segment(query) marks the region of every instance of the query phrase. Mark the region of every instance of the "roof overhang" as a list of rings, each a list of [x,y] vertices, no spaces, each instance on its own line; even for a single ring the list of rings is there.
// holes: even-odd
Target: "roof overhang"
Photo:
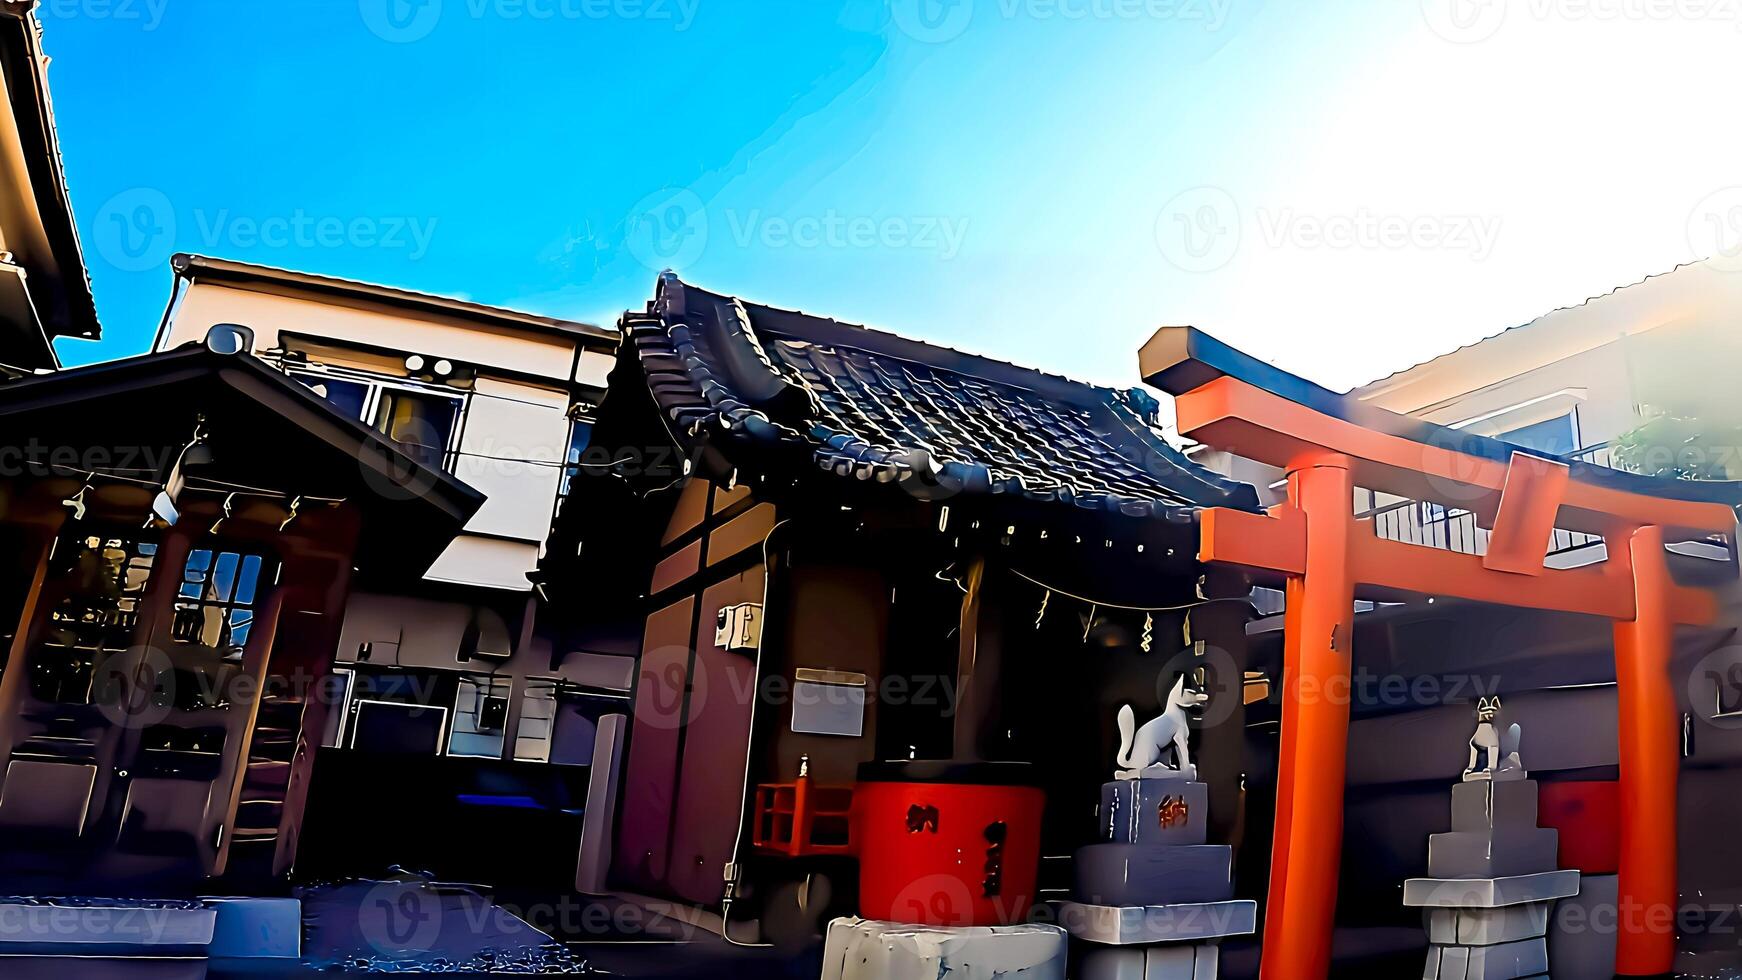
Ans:
[[[278,293],[314,295],[330,300],[346,300],[376,304],[413,312],[458,318],[498,327],[565,337],[615,346],[620,335],[614,329],[376,284],[180,252],[171,259],[177,281],[220,283]]]
[[[20,379],[0,385],[0,423],[10,435],[0,449],[12,452],[14,465],[57,451],[75,456],[100,448],[113,466],[151,467],[174,456],[191,437],[197,419],[202,417],[214,458],[213,475],[228,482],[295,495],[341,499],[355,505],[363,515],[358,564],[421,575],[483,503],[484,495],[449,475],[411,459],[378,432],[342,414],[312,392],[247,354],[221,355],[200,345],[188,345],[176,350]]]
[[[34,13],[35,0],[0,0],[0,77],[5,117],[0,123],[0,220],[5,220],[6,250],[13,254],[13,261],[28,271],[27,286],[40,324],[26,336],[20,350],[37,353],[39,362],[21,367],[57,367],[49,341],[61,335],[96,340],[101,332],[65,180],[46,75],[47,60],[40,45],[40,25]]]

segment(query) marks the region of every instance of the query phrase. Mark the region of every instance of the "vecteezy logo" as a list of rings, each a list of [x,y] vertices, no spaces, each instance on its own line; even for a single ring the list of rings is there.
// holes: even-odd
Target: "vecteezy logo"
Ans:
[[[359,10],[366,26],[377,36],[392,43],[410,43],[427,37],[434,29],[441,17],[443,0],[359,0]]]
[[[1710,265],[1728,271],[1742,271],[1742,186],[1730,186],[1709,194],[1697,204],[1689,214],[1687,228],[1689,246],[1695,258],[1709,260]]]
[[[382,955],[391,958],[426,952],[434,948],[441,930],[441,901],[426,889],[422,881],[389,881],[380,883],[365,893],[358,908],[358,926],[363,938]]]
[[[637,202],[627,218],[626,233],[629,249],[636,259],[651,270],[680,269],[695,263],[704,252],[708,239],[708,217],[704,203],[698,195],[688,189],[667,189],[648,195]]]
[[[176,235],[176,220],[173,205],[163,192],[150,188],[136,188],[114,195],[97,211],[92,229],[98,252],[112,267],[127,272],[146,271],[163,265],[173,252]]]
[[[176,700],[177,678],[170,660],[162,651],[150,647],[138,646],[106,659],[93,672],[93,701],[98,705],[99,713],[113,726],[124,729],[141,730],[160,723],[171,714]]]
[[[1703,657],[1689,672],[1686,679],[1689,704],[1695,717],[1716,728],[1742,729],[1742,647],[1726,646]]]
[[[974,14],[974,0],[890,0],[892,20],[902,32],[923,43],[942,43],[955,39],[968,28]]]
[[[1506,0],[1421,0],[1423,16],[1432,30],[1443,39],[1456,43],[1475,43],[1488,39],[1498,32],[1507,15]]]
[[[1158,213],[1154,229],[1156,244],[1166,260],[1183,271],[1205,273],[1219,269],[1233,259],[1240,246],[1242,234],[1241,216],[1237,203],[1228,192],[1218,187],[1202,186],[1184,191],[1172,198]]]

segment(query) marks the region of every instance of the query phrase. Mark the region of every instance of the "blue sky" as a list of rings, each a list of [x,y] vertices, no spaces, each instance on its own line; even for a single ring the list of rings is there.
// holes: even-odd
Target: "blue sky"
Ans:
[[[192,251],[374,281],[603,323],[644,301],[664,264],[711,288],[869,324],[1091,380],[1134,383],[1136,349],[1158,324],[1192,323],[1307,376],[1343,388],[1742,240],[1742,133],[1720,109],[1742,41],[1733,10],[1696,0],[1357,0],[1304,4],[1267,0],[151,0],[42,0],[63,154],[106,334],[100,345],[61,342],[70,364],[137,353],[148,344],[170,291],[169,253]]]

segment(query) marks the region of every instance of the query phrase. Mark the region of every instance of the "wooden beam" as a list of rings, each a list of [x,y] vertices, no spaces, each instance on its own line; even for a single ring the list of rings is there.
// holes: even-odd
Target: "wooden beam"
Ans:
[[[1269,517],[1226,508],[1207,509],[1199,513],[1200,531],[1199,561],[1205,563],[1216,562],[1269,572],[1302,575],[1306,568],[1306,521],[1301,512],[1291,504],[1272,508]]]
[[[1308,408],[1227,375],[1175,398],[1180,433],[1230,452],[1287,469],[1319,452],[1328,451],[1350,456],[1356,485],[1409,498],[1480,510],[1495,506],[1507,479],[1507,464],[1377,431]],[[1655,524],[1686,537],[1736,531],[1736,515],[1728,505],[1650,496],[1577,480],[1569,480],[1559,527],[1601,535]]]
[[[1514,453],[1503,484],[1498,511],[1493,523],[1483,564],[1490,570],[1533,576],[1543,575],[1546,555],[1554,533],[1556,519],[1565,496],[1569,477],[1569,467],[1565,464],[1522,453]]]

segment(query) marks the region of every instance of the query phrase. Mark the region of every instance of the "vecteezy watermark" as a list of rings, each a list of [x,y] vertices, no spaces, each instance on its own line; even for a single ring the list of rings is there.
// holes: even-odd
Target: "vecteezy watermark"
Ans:
[[[43,17],[64,20],[80,19],[138,26],[143,31],[155,31],[162,23],[171,0],[45,0],[37,8]]]
[[[1493,37],[1511,20],[1525,17],[1536,21],[1653,22],[1673,22],[1728,21],[1742,26],[1742,0],[1420,0],[1423,16],[1432,31],[1445,40],[1463,44],[1477,43]]]
[[[1164,21],[1194,25],[1210,33],[1225,27],[1235,0],[889,0],[891,21],[901,32],[922,43],[941,44],[961,36],[979,16],[1010,21],[1019,19],[1074,22],[1091,21],[1127,22],[1143,20]]]
[[[1686,229],[1690,252],[1695,259],[1708,260],[1711,266],[1728,271],[1742,271],[1742,185],[1733,185],[1716,190],[1702,198],[1689,212]]]
[[[1232,261],[1246,242],[1254,240],[1270,249],[1298,251],[1327,250],[1422,251],[1435,250],[1463,252],[1476,262],[1490,257],[1500,235],[1501,217],[1470,214],[1387,214],[1363,206],[1347,212],[1315,213],[1288,207],[1261,207],[1246,213],[1231,194],[1220,187],[1202,186],[1181,192],[1160,209],[1154,223],[1155,242],[1166,261],[1185,272],[1206,273],[1220,269]]]
[[[669,24],[674,31],[686,31],[694,24],[701,0],[359,0],[359,12],[369,30],[384,40],[395,43],[409,43],[429,37],[443,17],[445,9],[461,10],[474,21],[489,18],[510,21],[584,21],[629,20]]]
[[[728,211],[725,215],[734,244],[739,248],[861,249],[917,250],[931,252],[946,260],[954,258],[959,252],[969,227],[967,217],[849,215],[831,209],[819,215],[784,216],[764,214],[759,208],[746,212]]]
[[[708,244],[710,228],[706,206],[698,194],[687,189],[667,188],[645,196],[632,207],[625,221],[625,237],[629,251],[643,265],[656,271],[686,268],[700,259]]]
[[[672,645],[650,651],[643,657],[633,710],[636,723],[658,730],[675,730],[698,719],[711,701],[740,707],[755,703],[766,708],[796,707],[861,711],[872,705],[919,707],[938,718],[954,718],[959,708],[958,679],[954,674],[885,675],[865,685],[803,683],[776,672],[759,678],[752,673],[710,668],[710,660],[694,655],[688,647]]]
[[[1184,271],[1198,273],[1210,272],[1225,266],[1239,250],[1243,235],[1243,224],[1240,208],[1230,193],[1220,187],[1202,186],[1183,191],[1167,202],[1158,214],[1154,226],[1155,241],[1163,256],[1172,264]]]
[[[832,209],[816,214],[788,215],[767,213],[759,209],[724,211],[717,221],[699,195],[689,189],[669,188],[647,195],[636,203],[625,220],[624,231],[628,251],[643,265],[656,271],[689,267],[701,259],[716,231],[723,229],[734,248],[795,249],[915,250],[929,252],[947,260],[957,256],[969,231],[969,218],[932,215],[875,215],[851,214]]]
[[[169,196],[154,188],[136,188],[114,195],[97,210],[90,233],[102,258],[120,271],[139,272],[161,267],[175,250],[185,231],[192,230],[198,250],[227,251],[259,249],[378,249],[406,251],[412,260],[422,259],[430,247],[440,219],[393,215],[322,215],[297,208],[285,214],[250,215],[225,209],[193,209],[190,222],[182,220]]]

